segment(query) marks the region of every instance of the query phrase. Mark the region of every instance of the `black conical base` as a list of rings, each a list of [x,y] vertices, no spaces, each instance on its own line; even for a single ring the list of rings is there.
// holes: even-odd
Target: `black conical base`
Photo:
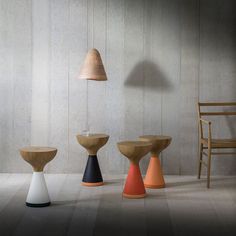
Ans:
[[[50,202],[44,203],[34,204],[36,203],[30,203],[26,202],[26,206],[31,207],[38,207],[36,208],[41,207],[46,207],[50,205],[51,203]]]
[[[103,182],[103,180],[99,165],[98,160],[96,155],[89,155],[85,170],[82,181],[84,182],[82,183],[96,183]]]

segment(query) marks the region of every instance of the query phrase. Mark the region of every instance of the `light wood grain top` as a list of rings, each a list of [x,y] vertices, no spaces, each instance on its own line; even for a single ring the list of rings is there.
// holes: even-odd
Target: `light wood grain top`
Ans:
[[[150,146],[150,142],[136,141],[121,141],[123,142],[118,142],[117,145],[118,145],[122,146],[121,145],[133,147],[141,147]]]
[[[122,142],[118,142],[117,144],[118,148],[123,155],[127,157],[130,161],[136,164],[138,164],[141,158],[147,154],[151,149],[152,147],[152,143],[143,141],[124,141]]]
[[[173,139],[169,136],[163,135],[144,135],[139,137],[140,139],[151,140],[164,140],[171,139],[169,140]]]
[[[48,147],[30,146],[28,147],[24,147],[20,149],[20,153],[23,159],[27,162],[31,164],[34,170],[34,171],[39,172],[43,171],[45,165],[54,158],[57,152],[57,150],[56,148]]]
[[[24,147],[20,149],[20,151],[27,152],[32,152],[30,153],[39,152],[53,152],[57,150],[57,149],[52,147],[48,147],[32,146],[27,146],[29,147]]]
[[[103,134],[90,134],[88,135],[78,134],[77,137],[80,136],[82,138],[83,138],[87,139],[85,138],[90,139],[96,139],[107,138],[108,137],[109,139],[109,135]]]
[[[170,136],[158,135],[144,135],[139,137],[139,140],[143,141],[147,141],[152,143],[152,146],[151,153],[153,157],[158,156],[162,150],[164,150],[171,142],[172,138]]]
[[[95,134],[83,135],[79,134],[76,136],[78,143],[82,146],[88,151],[89,155],[96,155],[99,149],[106,144],[109,138],[109,135],[103,134]]]

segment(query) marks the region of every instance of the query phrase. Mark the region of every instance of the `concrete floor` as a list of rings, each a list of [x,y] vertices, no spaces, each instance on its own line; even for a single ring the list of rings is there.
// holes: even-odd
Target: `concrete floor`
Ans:
[[[125,176],[121,175],[104,176],[106,183],[103,187],[90,188],[80,186],[81,175],[71,174],[50,174],[46,175],[46,179],[52,202],[52,206],[45,208],[29,208],[24,205],[31,177],[29,174],[0,174],[0,236],[13,235],[79,235],[83,236],[92,235],[130,235],[149,235],[191,235],[223,235],[225,236],[236,235],[236,177],[213,177],[211,190],[206,189],[206,179],[198,180],[193,176],[165,176],[167,188],[158,190],[147,190],[148,196],[144,199],[134,200],[124,199],[121,195]]]

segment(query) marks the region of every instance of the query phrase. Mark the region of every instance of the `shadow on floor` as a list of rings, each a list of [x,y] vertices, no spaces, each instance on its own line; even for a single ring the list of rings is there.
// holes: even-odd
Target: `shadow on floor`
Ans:
[[[192,180],[188,181],[178,182],[167,182],[166,184],[166,188],[181,186],[197,184],[204,183],[206,183],[207,180],[206,177],[202,177],[201,179]],[[211,177],[211,184],[218,183],[222,181],[232,180],[232,178],[228,177]],[[226,183],[221,183],[224,184]]]
[[[124,179],[115,179],[111,180],[104,180],[104,185],[111,185],[115,186],[119,185],[124,182]]]

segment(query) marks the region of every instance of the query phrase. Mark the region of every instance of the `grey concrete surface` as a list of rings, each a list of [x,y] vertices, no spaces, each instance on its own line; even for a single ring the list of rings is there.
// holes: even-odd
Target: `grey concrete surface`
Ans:
[[[223,235],[232,236],[236,233],[235,215],[236,209],[235,201],[236,197],[236,176],[215,176],[212,181],[212,189],[206,189],[206,179],[197,180],[195,176],[164,176],[167,184],[165,189],[147,189],[147,197],[144,199],[137,199],[133,200],[122,198],[122,192],[125,176],[123,175],[104,175],[106,185],[99,187],[92,187],[92,188],[81,186],[81,180],[82,176],[79,174],[49,174],[45,176],[52,202],[51,206],[44,208],[30,208],[25,206],[25,201],[29,186],[31,174],[0,174],[0,218],[0,235],[55,235],[59,236],[70,235],[81,235],[85,236],[100,235],[112,235],[119,236],[138,235],[143,236],[168,235],[184,236],[191,235],[197,236],[214,235],[219,236]]]
[[[162,163],[165,174],[196,174],[197,165],[198,143],[196,101],[236,101],[236,14],[236,1],[232,0],[105,0],[0,0],[0,172],[31,172],[31,167],[21,160],[17,149],[25,145],[50,145],[58,148],[58,156],[45,168],[48,173],[82,173],[87,159],[85,151],[77,143],[75,135],[85,129],[87,120],[86,103],[88,94],[88,121],[91,132],[104,132],[110,135],[110,139],[106,146],[99,152],[99,160],[103,173],[121,174],[127,172],[128,162],[117,150],[116,143],[121,140],[134,139],[143,134],[165,134],[173,137],[173,142],[162,155]],[[108,82],[80,81],[75,79],[88,49],[94,47],[100,51],[108,77]],[[223,118],[213,121],[214,137],[236,137],[236,122],[235,118]],[[236,175],[236,157],[224,157],[213,161],[213,174]],[[149,159],[145,157],[140,164],[144,174]]]

